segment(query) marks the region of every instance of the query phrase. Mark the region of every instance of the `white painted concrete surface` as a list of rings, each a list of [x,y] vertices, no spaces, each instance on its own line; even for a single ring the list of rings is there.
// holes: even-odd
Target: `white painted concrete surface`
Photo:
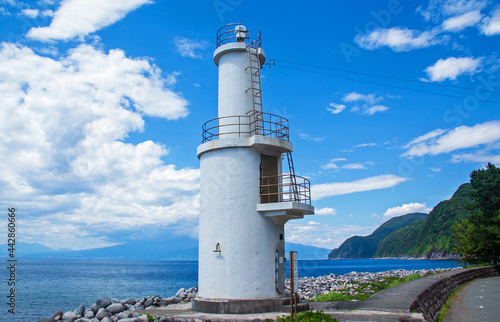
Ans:
[[[260,153],[250,148],[230,148],[210,151],[201,155],[201,207],[199,229],[200,244],[199,257],[199,298],[257,299],[278,297],[275,279],[275,253],[279,245],[285,246],[279,236],[284,234],[284,227],[276,225],[272,220],[256,212],[256,204],[260,202],[259,189]],[[219,242],[221,253],[213,252]]]

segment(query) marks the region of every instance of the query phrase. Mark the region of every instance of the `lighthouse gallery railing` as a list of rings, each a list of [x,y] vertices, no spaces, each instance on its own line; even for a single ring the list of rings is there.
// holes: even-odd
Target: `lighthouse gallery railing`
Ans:
[[[269,113],[257,111],[251,111],[244,115],[229,116],[217,118],[210,120],[203,124],[202,128],[203,130],[203,143],[214,140],[232,137],[248,137],[254,135],[259,135],[272,137],[288,141],[289,139],[289,131],[288,120],[280,116]]]
[[[290,174],[284,174],[284,175],[261,177],[260,180],[260,189],[261,203],[291,202],[295,202],[311,204],[310,181],[303,177]]]
[[[257,48],[261,47],[261,34],[258,30],[258,37],[256,40],[250,41],[250,37],[249,32],[245,27],[243,27],[241,23],[232,23],[222,27],[217,31],[216,46],[217,48],[225,44],[237,42],[242,42],[246,44],[250,44],[252,48]]]

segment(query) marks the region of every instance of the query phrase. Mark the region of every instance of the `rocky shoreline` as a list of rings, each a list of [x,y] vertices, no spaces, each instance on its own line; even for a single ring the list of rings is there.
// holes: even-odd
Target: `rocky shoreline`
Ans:
[[[174,304],[190,302],[193,298],[197,296],[198,288],[194,287],[187,289],[181,288],[173,297],[163,298],[159,295],[155,296],[144,297],[139,299],[128,299],[120,300],[116,299],[102,298],[87,308],[81,304],[76,310],[67,312],[59,311],[55,313],[51,318],[38,320],[41,322],[50,322],[54,321],[73,322],[149,322],[153,321],[162,322],[190,322],[184,319],[176,319],[171,316],[153,316],[137,312],[150,310]],[[333,274],[317,277],[307,277],[299,278],[297,294],[300,300],[308,300],[320,294],[324,294],[335,291],[344,290],[347,292],[358,284],[380,280],[389,277],[400,277],[404,278],[412,274],[419,274],[423,276],[431,274],[460,269],[462,268],[452,268],[452,269],[410,270],[405,270],[401,269],[375,273],[363,272],[353,272],[343,275],[337,275]],[[286,291],[289,295],[289,279],[286,282]],[[197,320],[191,322],[202,322]]]

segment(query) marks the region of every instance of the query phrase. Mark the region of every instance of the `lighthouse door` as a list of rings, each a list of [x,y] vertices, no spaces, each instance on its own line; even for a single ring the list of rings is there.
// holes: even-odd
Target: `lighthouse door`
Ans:
[[[278,165],[278,158],[271,156],[262,154],[261,157],[260,175],[261,179],[260,185],[261,203],[272,203],[279,202],[279,188]]]
[[[285,259],[284,255],[285,253],[284,249],[282,245],[281,245],[276,249],[275,268],[276,290],[281,294],[284,292],[285,288]]]

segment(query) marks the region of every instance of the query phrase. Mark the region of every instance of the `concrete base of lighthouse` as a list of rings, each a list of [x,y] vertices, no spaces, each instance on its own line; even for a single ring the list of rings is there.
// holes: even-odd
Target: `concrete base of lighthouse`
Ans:
[[[254,313],[277,312],[281,312],[283,307],[283,303],[286,299],[281,298],[267,299],[245,299],[241,300],[227,299],[207,299],[195,298],[192,302],[192,309],[198,312],[218,314],[247,314]]]

